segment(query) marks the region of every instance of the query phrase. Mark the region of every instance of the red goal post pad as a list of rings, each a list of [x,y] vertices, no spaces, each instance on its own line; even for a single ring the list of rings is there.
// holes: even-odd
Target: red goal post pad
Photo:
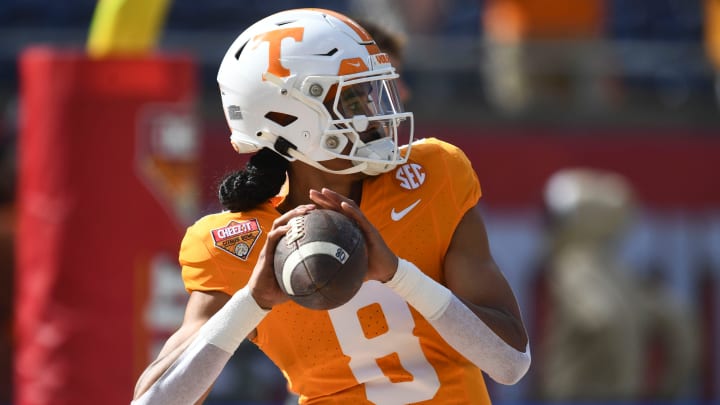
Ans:
[[[15,405],[42,404],[128,404],[137,375],[148,363],[148,332],[144,317],[149,291],[148,263],[161,251],[175,256],[188,218],[196,213],[198,143],[195,139],[196,67],[193,59],[185,55],[150,55],[136,58],[94,59],[79,51],[35,47],[25,50],[19,59],[20,87],[20,122],[15,304]]]

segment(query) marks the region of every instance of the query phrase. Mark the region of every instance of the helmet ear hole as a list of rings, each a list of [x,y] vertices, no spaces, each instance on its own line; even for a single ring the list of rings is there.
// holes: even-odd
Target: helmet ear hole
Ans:
[[[291,124],[296,121],[298,117],[292,115],[279,112],[272,111],[267,113],[266,113],[264,117],[269,120],[283,127],[285,127]]]

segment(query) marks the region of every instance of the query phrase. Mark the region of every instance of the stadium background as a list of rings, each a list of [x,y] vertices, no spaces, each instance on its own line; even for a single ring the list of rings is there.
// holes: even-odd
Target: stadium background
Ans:
[[[141,116],[128,127],[142,137],[158,124],[183,142],[156,156],[151,142],[137,141],[135,171],[123,176],[140,178],[146,193],[176,220],[161,237],[176,243],[181,226],[199,215],[217,210],[213,187],[219,175],[243,162],[230,150],[214,79],[219,61],[231,40],[252,22],[272,12],[293,7],[325,7],[392,26],[408,35],[404,73],[413,95],[406,108],[415,112],[417,137],[437,136],[462,146],[474,163],[486,195],[483,204],[495,257],[515,289],[535,343],[543,312],[542,263],[547,235],[542,189],[550,176],[561,168],[582,166],[613,170],[626,176],[636,190],[640,207],[617,253],[636,280],[660,282],[672,302],[696,322],[694,368],[673,395],[661,395],[653,376],[671,367],[661,346],[647,346],[646,388],[636,401],[717,403],[720,399],[720,355],[717,349],[720,308],[717,298],[720,263],[720,119],[714,59],[720,45],[710,34],[717,29],[709,11],[716,0],[574,0],[324,1],[282,1],[176,0],[168,4],[167,16],[154,53],[175,60],[194,111],[180,111],[171,123],[146,123]],[[20,152],[22,123],[48,120],[49,111],[22,111],[20,57],[39,44],[51,49],[83,52],[96,5],[94,1],[3,0],[0,4],[0,119],[2,223],[0,374],[0,403],[71,403],[55,398],[24,396],[22,401],[12,401],[18,390],[18,342],[40,331],[18,329],[28,297],[20,293],[29,270],[18,265],[12,249],[40,248],[43,229],[30,236],[15,226],[24,208],[18,202],[23,176]],[[114,295],[148,294],[140,321],[147,329],[147,360],[180,321],[185,295],[179,282],[172,243],[158,245],[147,261],[148,291],[113,291]],[[282,403],[284,386],[277,371],[251,346],[243,345],[240,359],[227,366],[208,403]],[[498,403],[538,402],[536,366],[517,387],[490,386]],[[107,392],[131,392],[132,386],[113,386],[114,374],[106,371],[121,366],[108,363],[83,373],[100,375],[99,390],[107,383]],[[86,159],[100,165],[113,162],[98,133],[87,133],[97,147]],[[143,216],[142,198],[127,196],[115,217]],[[42,368],[35,362],[32,378],[63,380],[63,373],[74,375],[73,369]],[[63,245],[37,250],[41,252],[87,243],[88,233],[68,233],[72,238],[50,239]],[[85,340],[87,356],[99,359],[114,347],[94,347]],[[127,236],[106,229],[96,231],[110,240]],[[84,184],[80,197],[92,195],[94,184]],[[54,71],[44,79],[48,84],[59,78]],[[63,392],[62,383],[47,392]],[[84,304],[103,308],[103,301]],[[61,279],[51,292],[62,289]],[[69,151],[71,159],[84,158]],[[90,262],[106,259],[88,256]]]

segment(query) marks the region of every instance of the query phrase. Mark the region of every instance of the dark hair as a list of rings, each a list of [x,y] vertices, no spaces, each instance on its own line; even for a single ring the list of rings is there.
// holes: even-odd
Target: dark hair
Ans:
[[[221,181],[218,190],[219,201],[225,209],[235,212],[250,210],[267,201],[278,194],[285,181],[289,162],[271,149],[263,148],[250,158],[244,169],[227,174]]]

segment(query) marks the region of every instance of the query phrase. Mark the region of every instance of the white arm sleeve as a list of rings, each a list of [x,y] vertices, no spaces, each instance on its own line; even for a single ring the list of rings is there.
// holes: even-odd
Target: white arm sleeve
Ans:
[[[448,289],[425,274],[412,263],[399,258],[398,269],[394,277],[386,284],[401,296],[430,322],[447,343],[499,383],[509,385],[517,383],[525,374],[529,368],[531,362],[529,344],[522,353],[506,343]]]
[[[130,405],[158,405],[193,404],[202,396],[213,383],[244,338],[256,327],[269,311],[260,308],[250,293],[247,286],[234,294],[226,304],[201,327],[191,344],[157,381],[140,397]]]

